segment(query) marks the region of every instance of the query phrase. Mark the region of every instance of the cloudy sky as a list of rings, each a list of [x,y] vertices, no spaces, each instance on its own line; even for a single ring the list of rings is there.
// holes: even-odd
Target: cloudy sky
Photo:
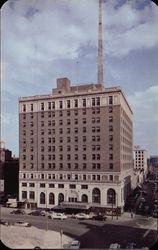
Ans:
[[[2,7],[1,12],[2,32],[1,30],[2,42],[1,46],[2,74],[1,85],[2,93],[2,103],[1,112],[2,116],[1,139],[5,142],[6,148],[10,149],[17,157],[19,154],[19,148],[18,107],[18,97],[23,96],[45,94],[51,93],[51,89],[56,87],[56,78],[63,77],[68,77],[71,81],[72,85],[97,82],[97,49],[98,27],[98,0],[9,0]],[[121,86],[134,112],[134,144],[139,145],[148,151],[148,156],[158,153],[158,39],[158,7],[150,0],[103,0],[103,40],[104,62],[104,87]]]

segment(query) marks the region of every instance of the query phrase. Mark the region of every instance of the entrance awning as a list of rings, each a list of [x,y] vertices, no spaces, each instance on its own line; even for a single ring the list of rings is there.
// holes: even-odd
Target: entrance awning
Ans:
[[[77,202],[63,202],[59,205],[63,208],[78,209],[88,209],[92,206],[91,205],[87,203]]]

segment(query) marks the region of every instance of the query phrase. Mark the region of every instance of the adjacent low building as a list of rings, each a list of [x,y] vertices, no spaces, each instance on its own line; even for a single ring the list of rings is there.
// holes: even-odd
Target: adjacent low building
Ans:
[[[147,151],[145,149],[141,149],[140,146],[135,146],[134,149],[134,169],[137,176],[137,182],[140,183],[144,181],[146,177],[148,172],[147,159]]]
[[[64,202],[89,204],[92,209],[106,212],[117,209],[119,212],[123,212],[124,203],[131,190],[133,173],[133,114],[121,87],[105,88],[100,84],[86,84],[72,87],[68,78],[61,78],[57,80],[57,88],[52,90],[51,94],[23,97],[19,97],[19,129],[20,161],[19,184],[19,200],[26,203],[28,207],[52,208]]]

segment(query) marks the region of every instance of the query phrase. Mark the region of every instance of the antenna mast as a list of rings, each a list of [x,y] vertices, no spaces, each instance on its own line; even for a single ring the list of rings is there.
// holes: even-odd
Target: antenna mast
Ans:
[[[102,39],[102,0],[99,0],[99,17],[98,32],[98,84],[102,84],[100,85],[104,86],[103,79],[103,54]]]

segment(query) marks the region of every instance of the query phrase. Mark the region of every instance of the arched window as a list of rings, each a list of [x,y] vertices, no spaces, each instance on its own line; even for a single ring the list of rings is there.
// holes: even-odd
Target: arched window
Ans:
[[[115,204],[116,202],[116,193],[114,189],[108,189],[107,194],[107,203],[110,204]]]
[[[59,204],[64,201],[64,196],[61,192],[58,196],[58,204]]]
[[[81,201],[86,203],[87,201],[88,203],[88,196],[84,194],[83,193],[81,200]]]
[[[55,203],[54,200],[55,202],[54,196],[53,192],[52,194],[51,192],[49,195],[49,204],[54,204]]]
[[[40,204],[45,204],[45,194],[46,193],[42,192],[40,194]]]
[[[100,190],[98,188],[94,188],[92,192],[92,202],[96,203],[100,203],[101,198],[100,200],[101,197],[100,196]]]

